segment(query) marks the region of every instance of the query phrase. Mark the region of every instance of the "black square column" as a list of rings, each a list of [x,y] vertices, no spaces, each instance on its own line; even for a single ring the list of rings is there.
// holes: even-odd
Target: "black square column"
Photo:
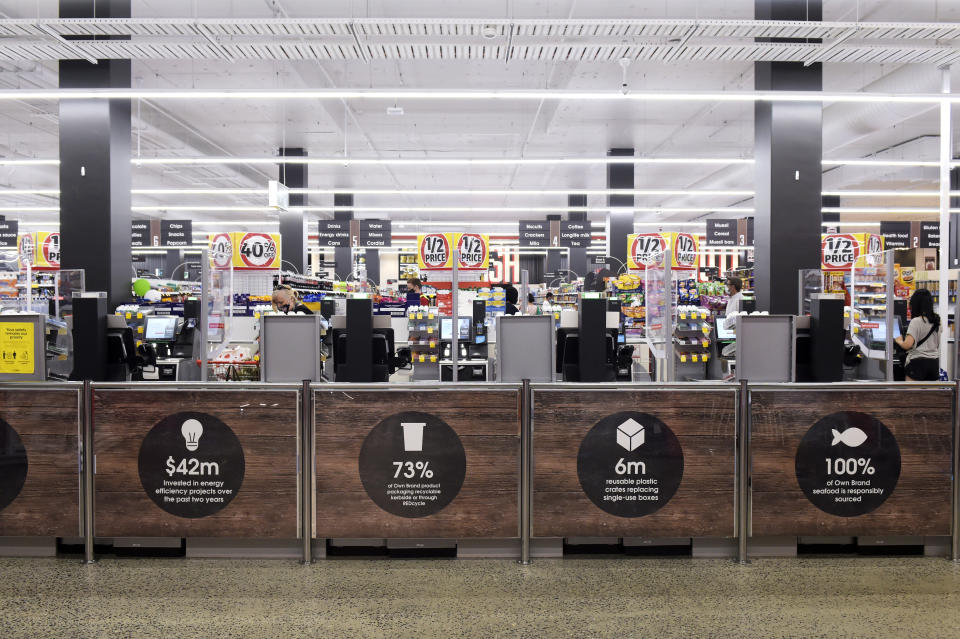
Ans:
[[[623,195],[617,194],[607,196],[607,207],[625,207],[622,211],[616,210],[609,212],[607,216],[606,232],[607,236],[607,255],[615,259],[619,263],[614,267],[619,270],[627,261],[627,236],[633,232],[634,213],[633,209],[635,202],[633,195]],[[635,189],[635,168],[633,163],[609,163],[607,167],[607,189]],[[608,157],[634,157],[634,148],[613,148],[608,151]]]
[[[84,269],[86,290],[106,292],[110,309],[131,299],[132,258],[131,247],[131,171],[130,166],[131,104],[129,99],[64,99],[59,104],[61,266],[65,269]],[[131,88],[131,64],[129,60],[100,60],[97,65],[84,60],[60,60],[59,65],[59,86],[66,89],[95,88]],[[60,0],[60,18],[127,18],[131,17],[129,0]]]
[[[307,268],[308,238],[307,217],[301,210],[281,210],[279,214],[279,230],[281,237],[281,269],[292,269],[304,275]],[[308,187],[308,165],[303,163],[280,163],[279,168],[279,182],[290,189],[302,189]],[[279,148],[280,157],[306,157],[307,153],[303,148]],[[289,198],[289,207],[299,207],[306,206],[307,198],[305,194],[291,194]]]
[[[798,270],[819,267],[820,255],[822,168],[822,103],[818,101],[802,102],[781,102],[765,100],[755,102],[755,260],[754,279],[758,310],[787,314],[797,314]],[[755,89],[767,91],[820,91],[822,87],[822,68],[819,62],[805,67],[803,63],[783,62],[755,63]],[[755,9],[757,19],[820,21],[822,14],[821,0],[756,0]]]

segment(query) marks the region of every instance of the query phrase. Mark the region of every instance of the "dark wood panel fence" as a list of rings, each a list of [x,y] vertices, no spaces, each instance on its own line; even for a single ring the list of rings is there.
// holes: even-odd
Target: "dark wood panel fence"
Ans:
[[[316,423],[316,537],[321,538],[513,538],[519,536],[519,408],[520,394],[517,389],[507,388],[502,390],[346,391],[319,391],[315,393]],[[465,481],[455,499],[437,513],[417,518],[402,517],[381,509],[366,493],[359,472],[359,457],[364,440],[373,428],[386,417],[405,411],[428,413],[442,420],[457,433],[466,455]]]
[[[533,537],[608,536],[683,537],[731,537],[735,535],[735,391],[637,391],[535,390],[533,400],[534,420]],[[660,510],[642,517],[621,517],[606,512],[594,504],[584,492],[578,477],[578,451],[585,436],[599,420],[623,410],[650,414],[663,422],[677,437],[682,447],[684,462],[683,476],[677,492]]]
[[[80,390],[58,389],[49,390],[29,389],[0,390],[0,418],[15,430],[24,446],[28,462],[26,479],[19,494],[6,508],[0,509],[0,536],[75,536],[80,534],[78,453],[79,455]]]
[[[952,389],[911,389],[907,387],[897,390],[832,391],[828,390],[758,390],[752,392],[751,442],[752,458],[752,536],[800,535],[823,536],[889,535],[950,535],[951,529]],[[901,472],[895,488],[886,501],[873,511],[859,516],[843,517],[824,512],[809,501],[798,483],[796,473],[796,454],[802,438],[811,427],[822,418],[842,410],[868,413],[883,423],[894,436],[901,452]]]
[[[291,390],[264,391],[252,390],[143,390],[94,389],[94,449],[97,457],[95,529],[98,536],[143,536],[263,538],[297,538],[297,492],[298,392]],[[138,458],[142,442],[153,426],[169,415],[191,411],[202,412],[218,418],[236,434],[244,453],[245,469],[242,485],[233,500],[217,513],[201,518],[178,517],[163,510],[148,497],[141,483],[138,470]]]

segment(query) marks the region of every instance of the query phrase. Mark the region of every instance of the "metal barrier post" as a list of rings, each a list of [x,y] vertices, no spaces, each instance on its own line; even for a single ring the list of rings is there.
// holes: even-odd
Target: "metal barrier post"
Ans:
[[[96,562],[94,554],[94,489],[95,457],[93,447],[93,432],[94,428],[92,384],[90,380],[84,380],[83,385],[82,456],[82,493],[84,552],[83,564],[91,564]]]
[[[952,468],[953,490],[951,559],[955,562],[960,562],[960,485],[958,485],[958,467],[960,467],[960,381],[956,381],[955,386],[955,391],[953,411],[953,461]]]
[[[300,412],[300,452],[299,450],[301,481],[301,514],[302,564],[312,564],[312,533],[313,457],[313,408],[311,384],[311,380],[306,379],[302,381]]]
[[[736,415],[737,444],[738,448],[737,455],[738,462],[737,473],[737,513],[738,563],[742,565],[749,563],[747,547],[747,543],[749,532],[749,496],[750,472],[749,441],[750,427],[749,412],[750,408],[748,384],[747,380],[741,380],[738,398],[738,409]]]
[[[525,565],[530,565],[530,551],[532,526],[531,517],[532,493],[532,435],[531,412],[531,391],[529,379],[523,379],[520,405],[521,415],[521,491],[520,495],[521,557],[520,564]]]

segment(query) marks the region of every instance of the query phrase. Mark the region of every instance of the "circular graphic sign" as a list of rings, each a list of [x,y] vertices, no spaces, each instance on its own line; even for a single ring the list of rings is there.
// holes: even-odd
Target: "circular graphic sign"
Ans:
[[[182,412],[165,417],[151,429],[142,442],[138,461],[140,481],[144,489],[155,504],[168,513],[185,518],[202,518],[216,513],[226,507],[236,496],[242,484],[245,470],[245,459],[239,440],[232,430],[220,420],[208,414],[196,412]]]
[[[0,419],[0,512],[16,499],[23,487],[27,476],[28,464],[26,451],[22,441],[17,432],[8,424]]]
[[[445,268],[449,267],[450,247],[447,236],[443,234],[429,234],[422,237],[420,245],[420,257],[425,268]]]
[[[849,270],[860,256],[860,242],[851,234],[832,234],[822,237],[822,268],[828,270]]]
[[[362,483],[368,495],[381,509],[400,517],[417,518],[432,515],[440,511],[455,499],[463,485],[466,469],[465,451],[457,433],[443,421],[431,414],[418,412],[403,412],[389,416],[377,424],[365,438],[359,455],[359,472]]]
[[[668,503],[680,485],[684,467],[682,448],[676,435],[660,420],[650,414],[626,411],[610,415],[600,420],[587,434],[580,445],[577,461],[577,470],[581,487],[595,505],[606,512],[621,517],[640,517],[654,513]]]
[[[830,514],[845,517],[854,517],[872,512],[887,500],[895,488],[901,472],[901,453],[895,438],[884,424],[872,416],[861,412],[844,411],[831,414],[821,419],[810,428],[802,439],[796,453],[795,470],[798,483],[806,496],[817,508]]]
[[[635,264],[640,267],[644,267],[659,264],[662,260],[666,245],[665,239],[658,234],[652,233],[650,234],[640,234],[636,235],[631,245],[630,254]]]
[[[229,234],[225,233],[218,233],[212,239],[210,244],[211,248],[211,258],[215,267],[220,268],[224,268],[229,267],[232,261],[233,253],[232,243]]]
[[[268,266],[275,261],[277,254],[277,246],[273,239],[269,234],[261,233],[245,233],[241,239],[239,245],[239,252],[241,259],[246,267],[251,268],[263,268]]]
[[[52,266],[59,266],[61,258],[60,245],[60,233],[51,233],[43,240],[42,250],[43,258],[47,265]]]
[[[484,264],[487,260],[487,250],[486,245],[481,235],[464,233],[460,236],[458,244],[459,256],[458,268],[469,269],[474,269],[483,268]]]

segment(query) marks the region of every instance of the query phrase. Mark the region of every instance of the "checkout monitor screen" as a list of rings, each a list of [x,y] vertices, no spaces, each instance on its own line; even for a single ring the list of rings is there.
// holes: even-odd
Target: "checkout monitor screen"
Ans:
[[[178,316],[151,316],[146,318],[146,323],[144,331],[144,339],[147,341],[162,342],[171,342],[175,340],[178,321]]]
[[[458,334],[458,341],[470,341],[470,331],[471,317],[459,317],[458,320],[459,329]],[[452,340],[452,317],[443,317],[441,320],[441,340]]]
[[[723,317],[717,317],[716,322],[717,340],[736,340],[735,329],[727,329],[723,327]]]
[[[873,342],[886,342],[886,323],[880,322],[878,327],[872,329],[871,340]],[[893,323],[893,335],[894,339],[901,337],[901,333],[899,319],[896,319]]]

